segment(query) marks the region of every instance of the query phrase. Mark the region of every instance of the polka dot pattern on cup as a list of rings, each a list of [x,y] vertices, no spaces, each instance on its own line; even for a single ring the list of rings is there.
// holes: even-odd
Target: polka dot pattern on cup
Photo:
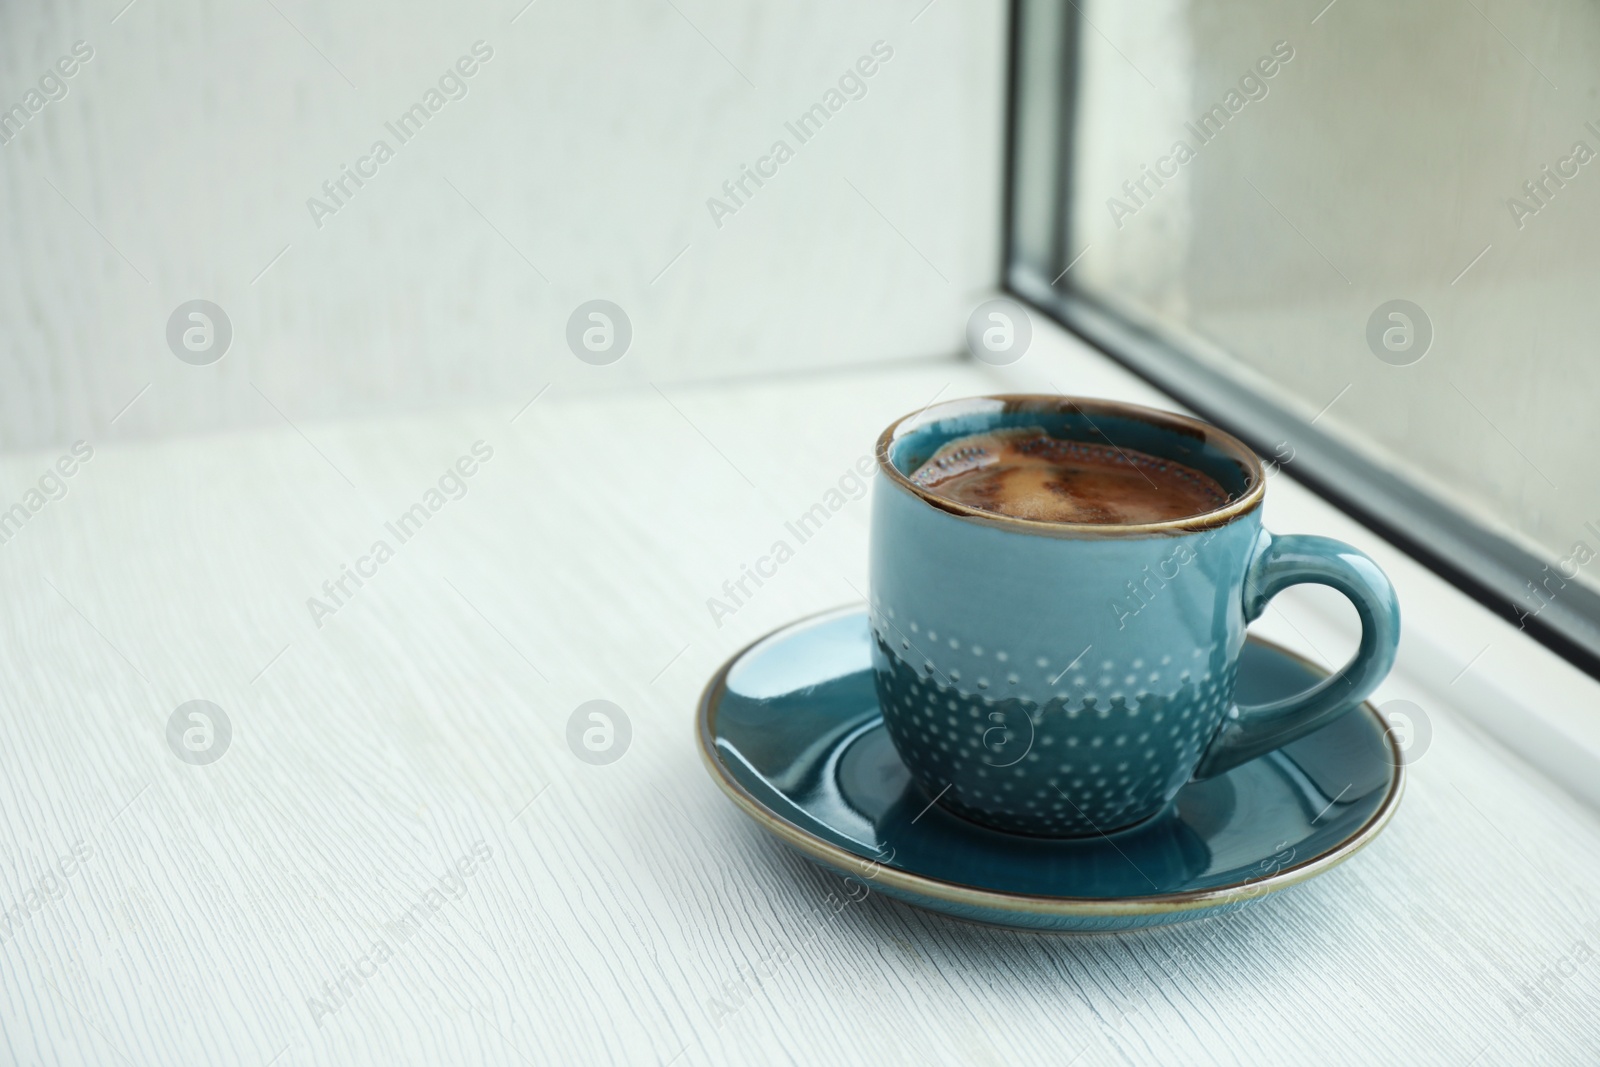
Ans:
[[[873,617],[876,652],[888,669],[876,675],[880,702],[891,739],[922,789],[956,814],[1006,830],[1056,836],[1095,834],[1125,827],[1160,811],[1181,786],[1230,705],[1235,677],[1212,663],[1212,650],[1195,649],[1186,655],[1155,654],[1119,661],[1096,657],[1052,663],[1048,656],[1019,656],[908,621],[894,622]]]

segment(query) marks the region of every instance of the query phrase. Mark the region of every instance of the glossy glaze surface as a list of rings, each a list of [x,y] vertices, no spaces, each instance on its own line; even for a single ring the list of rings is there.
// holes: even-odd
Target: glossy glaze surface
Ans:
[[[1325,537],[1269,534],[1261,526],[1262,469],[1246,447],[1213,427],[1154,409],[1082,398],[1007,396],[950,400],[893,425],[879,441],[880,480],[873,494],[869,560],[871,613],[879,704],[894,748],[921,788],[957,815],[1007,831],[1044,836],[1090,837],[1139,824],[1165,808],[1191,778],[1208,778],[1317,728],[1365,698],[1389,671],[1398,644],[1399,610],[1387,577],[1357,549]],[[1229,496],[1226,505],[1185,519],[1130,525],[1031,521],[952,504],[904,476],[973,434],[1040,436],[1125,456],[1128,448],[1209,478]],[[1234,689],[1247,628],[1275,592],[1301,581],[1331,585],[1351,599],[1363,624],[1360,648],[1335,679],[1258,701]]]
[[[1183,786],[1169,810],[1130,830],[1102,837],[1063,840],[1027,837],[991,830],[948,813],[913,783],[883,728],[871,668],[871,634],[864,608],[850,608],[795,623],[742,652],[712,681],[701,704],[699,736],[712,776],[758,822],[810,857],[892,896],[962,918],[1029,928],[1069,931],[1117,930],[1181,921],[1244,905],[1335,865],[1376,834],[1392,814],[1403,786],[1399,758],[1376,712],[1367,704],[1293,743],[1212,779]],[[1325,673],[1269,644],[1251,638],[1239,660],[1240,699],[1263,703],[1304,689]]]

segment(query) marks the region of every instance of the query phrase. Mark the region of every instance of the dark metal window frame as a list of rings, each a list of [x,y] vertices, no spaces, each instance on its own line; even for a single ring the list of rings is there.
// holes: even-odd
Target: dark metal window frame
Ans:
[[[1232,432],[1265,457],[1273,457],[1286,444],[1293,448],[1294,461],[1283,470],[1495,612],[1595,677],[1600,678],[1600,594],[1576,580],[1562,580],[1547,598],[1533,591],[1551,589],[1552,566],[1506,536],[1482,524],[1416,484],[1378,467],[1336,436],[1308,423],[1269,397],[1214,369],[1173,341],[1071,286],[1069,212],[1081,11],[1057,0],[1012,0],[1003,267],[1006,289],[1203,417]]]

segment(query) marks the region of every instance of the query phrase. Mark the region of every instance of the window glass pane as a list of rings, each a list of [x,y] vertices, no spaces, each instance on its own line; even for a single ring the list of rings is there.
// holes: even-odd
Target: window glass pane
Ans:
[[[1597,475],[1600,311],[1600,7],[1529,0],[1426,0],[1405,4],[1263,4],[1238,0],[1081,0],[1067,176],[1066,259],[1082,254],[1066,283],[1174,340],[1181,349],[1268,394],[1378,463],[1519,542],[1566,575],[1600,586],[1600,479]]]

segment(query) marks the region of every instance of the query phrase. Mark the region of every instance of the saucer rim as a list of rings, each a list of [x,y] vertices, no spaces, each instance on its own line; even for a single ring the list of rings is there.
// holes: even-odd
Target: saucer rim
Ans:
[[[710,679],[699,697],[696,716],[696,742],[704,765],[721,790],[764,829],[792,847],[836,869],[876,867],[866,878],[911,894],[924,896],[957,906],[1062,918],[1096,918],[1159,915],[1211,909],[1253,899],[1297,885],[1339,865],[1370,843],[1390,822],[1404,792],[1406,776],[1404,754],[1386,721],[1369,699],[1358,708],[1374,718],[1389,746],[1395,773],[1386,797],[1363,825],[1328,851],[1264,877],[1248,879],[1221,886],[1163,894],[1102,898],[1037,895],[978,887],[884,866],[809,832],[769,808],[734,779],[716,753],[714,729],[717,705],[725,691],[729,671],[759,645],[803,624],[868,612],[865,602],[856,602],[800,617],[758,637],[728,658]],[[1325,669],[1279,643],[1250,634],[1246,638],[1324,674]]]

